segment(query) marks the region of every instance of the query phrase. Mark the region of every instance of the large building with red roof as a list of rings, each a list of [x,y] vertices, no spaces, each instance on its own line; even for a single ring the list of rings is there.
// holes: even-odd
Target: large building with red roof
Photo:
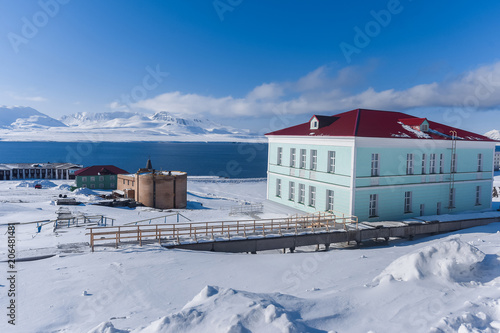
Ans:
[[[469,210],[482,210],[490,208],[493,177],[493,160],[496,142],[484,136],[429,120],[398,112],[357,109],[331,116],[314,115],[308,122],[266,134],[269,142],[268,181],[268,199],[306,212],[331,211],[358,216],[361,221],[395,220],[459,212]]]
[[[128,172],[115,166],[111,165],[96,165],[81,169],[75,172],[76,184],[77,187],[85,187],[93,189],[117,189],[117,174],[128,174]]]

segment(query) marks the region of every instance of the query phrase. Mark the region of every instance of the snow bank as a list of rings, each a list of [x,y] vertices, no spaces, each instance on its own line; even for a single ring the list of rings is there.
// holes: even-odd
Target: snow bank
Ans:
[[[54,183],[48,180],[25,180],[27,181],[23,181],[16,185],[16,187],[33,187],[37,184],[41,184],[42,186],[42,188],[49,188],[58,186]]]
[[[73,191],[74,194],[87,195],[98,195],[98,193],[88,188],[84,187],[80,188],[78,188]]]
[[[71,188],[71,186],[67,184],[62,184],[53,189],[60,190],[68,190],[68,192]]]
[[[130,331],[126,330],[122,330],[116,329],[112,323],[110,322],[106,322],[102,323],[93,329],[88,332],[89,333],[127,333]]]
[[[206,286],[203,290],[184,306],[180,312],[168,315],[154,322],[148,326],[136,332],[144,333],[191,332],[282,332],[301,332],[310,331],[310,328],[303,324],[298,313],[288,310],[289,306],[283,307],[279,302],[295,303],[295,298],[280,294],[258,294],[210,286]]]
[[[475,247],[457,238],[451,238],[423,248],[415,252],[402,256],[394,261],[379,275],[374,280],[377,284],[383,281],[392,280],[405,281],[416,280],[420,280],[433,277],[437,277],[452,282],[465,282],[474,280],[474,276],[476,265],[484,259],[485,254]]]

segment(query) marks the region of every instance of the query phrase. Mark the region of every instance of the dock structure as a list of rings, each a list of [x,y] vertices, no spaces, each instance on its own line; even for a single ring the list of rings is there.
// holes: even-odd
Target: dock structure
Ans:
[[[500,217],[493,217],[441,222],[433,221],[422,221],[400,222],[396,221],[382,222],[366,222],[358,223],[357,218],[352,216],[341,216],[325,213],[305,215],[279,219],[200,222],[169,224],[150,224],[146,225],[88,228],[92,252],[97,246],[108,247],[117,247],[123,243],[142,245],[156,243],[166,248],[236,253],[241,252],[255,253],[259,251],[278,249],[293,251],[299,246],[322,245],[327,249],[333,244],[337,243],[354,242],[358,244],[371,239],[412,238],[419,235],[449,232],[485,225],[495,222],[500,222]]]

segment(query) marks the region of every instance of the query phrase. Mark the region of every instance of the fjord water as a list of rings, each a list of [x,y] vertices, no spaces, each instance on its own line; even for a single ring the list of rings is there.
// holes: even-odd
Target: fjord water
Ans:
[[[266,177],[267,167],[267,144],[261,143],[179,142],[54,142],[0,142],[0,163],[56,163],[69,162],[86,166],[97,165],[114,165],[127,171],[133,173],[146,166],[146,161],[150,157],[154,168],[158,170],[175,170],[184,171],[191,175],[203,176],[207,175],[234,178],[247,178]]]

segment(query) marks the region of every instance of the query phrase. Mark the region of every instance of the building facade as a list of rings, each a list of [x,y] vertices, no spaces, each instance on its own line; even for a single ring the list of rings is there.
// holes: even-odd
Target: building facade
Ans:
[[[87,167],[75,172],[76,180],[76,187],[86,187],[92,189],[101,189],[105,190],[117,188],[117,176],[120,174],[127,174],[128,172],[115,166],[111,165],[99,165]]]
[[[117,189],[123,192],[126,197],[130,197],[146,206],[161,209],[185,208],[187,204],[187,173],[178,171],[158,171],[147,168],[148,169],[141,169],[135,174],[119,175]]]
[[[75,179],[74,173],[84,166],[70,163],[17,163],[15,164],[0,164],[0,180],[11,180],[34,179]]]
[[[267,196],[269,200],[307,212],[328,211],[357,216],[362,221],[397,220],[421,216],[490,208],[493,177],[493,162],[495,141],[483,136],[398,112],[381,111],[358,109],[329,117],[313,116],[309,122],[267,134],[269,144]]]

